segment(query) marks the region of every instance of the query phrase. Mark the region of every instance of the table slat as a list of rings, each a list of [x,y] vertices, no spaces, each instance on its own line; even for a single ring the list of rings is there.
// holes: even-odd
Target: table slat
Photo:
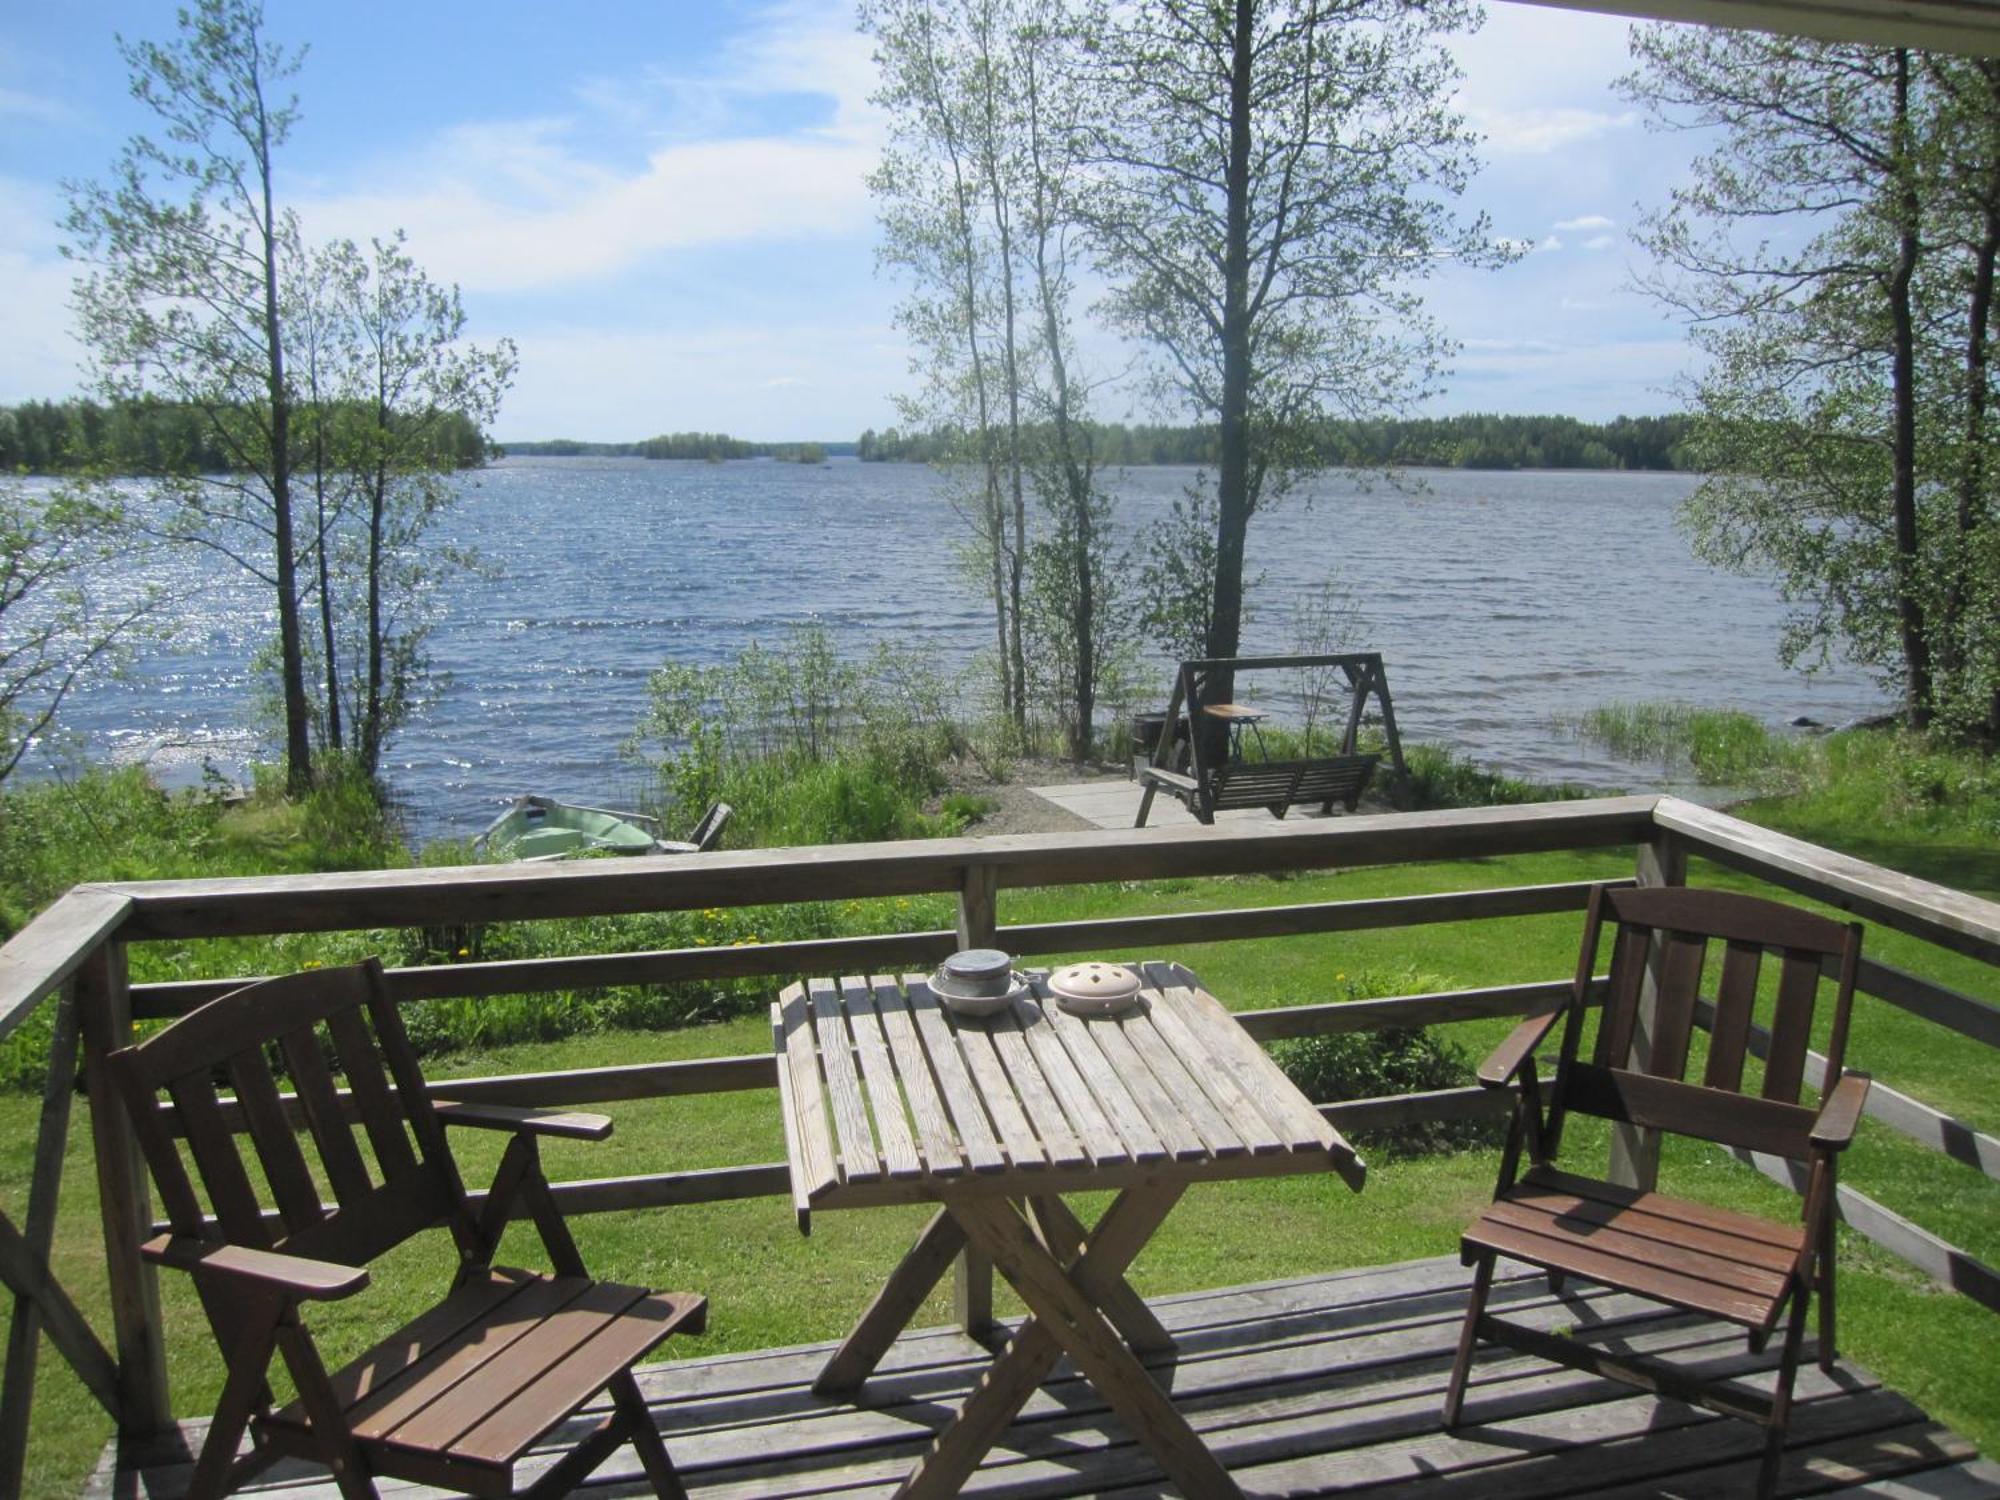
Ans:
[[[1050,1157],[1028,1119],[1017,1090],[995,1048],[991,1021],[980,1018],[959,1018],[945,1012],[939,1001],[941,1018],[951,1031],[1010,1162],[1017,1167],[1032,1169],[1048,1166]]]
[[[1162,1002],[1151,1010],[1151,1021],[1190,1074],[1198,1082],[1254,1155],[1272,1154],[1286,1149],[1285,1140],[1259,1107],[1255,1095],[1243,1086],[1235,1072],[1198,1040],[1183,1013],[1190,1001],[1175,987],[1160,986]]]
[[[1151,1014],[1166,1004],[1159,995],[1143,995],[1141,1003],[1115,1023],[1180,1112],[1215,1157],[1224,1158],[1245,1154],[1248,1149],[1239,1129],[1215,1107],[1211,1099],[1159,1033]]]
[[[1021,1035],[1068,1117],[1085,1153],[1094,1165],[1131,1161],[1130,1152],[1105,1114],[1038,1004],[1023,998],[1016,1001],[1011,1014],[1015,1030]],[[1054,1004],[1047,996],[1045,978],[1032,981],[1043,1004]]]
[[[855,1043],[887,1175],[894,1180],[921,1176],[922,1169],[880,1020],[874,1009],[867,980],[857,976],[843,976],[840,982],[842,1002]]]
[[[965,1171],[966,1155],[939,1092],[912,1017],[906,996],[893,977],[873,976],[871,1003],[888,1041],[914,1119],[928,1174],[938,1177],[953,1177]]]
[[[1063,1167],[1081,1165],[1090,1159],[1072,1130],[1054,1090],[1021,1031],[1011,1008],[981,1025],[1000,1058],[1015,1092],[1052,1165]],[[1017,999],[1015,1005],[1028,1003]]]
[[[882,1175],[850,1038],[838,992],[830,980],[812,978],[807,985],[820,1059],[830,1096],[844,1181],[873,1181]]]
[[[1100,1049],[1089,1026],[1049,1000],[1042,1011],[1115,1130],[1126,1143],[1130,1159],[1140,1164],[1165,1160],[1169,1152],[1121,1080],[1118,1071]]]
[[[974,1172],[1000,1171],[1007,1165],[977,1089],[967,1069],[956,1040],[923,976],[905,977],[909,1011],[958,1136]]]
[[[1320,1149],[1347,1160],[1355,1158],[1351,1146],[1300,1093],[1266,1052],[1252,1040],[1219,1001],[1197,986],[1184,989],[1189,1001],[1184,1013],[1196,1035],[1213,1055],[1236,1070],[1238,1078],[1265,1107],[1266,1114],[1287,1138],[1294,1150]]]
[[[793,984],[781,992],[781,1021],[792,1099],[796,1115],[806,1191],[811,1198],[837,1183],[832,1144],[824,1106],[824,1093],[814,1052],[807,1000],[803,986]]]

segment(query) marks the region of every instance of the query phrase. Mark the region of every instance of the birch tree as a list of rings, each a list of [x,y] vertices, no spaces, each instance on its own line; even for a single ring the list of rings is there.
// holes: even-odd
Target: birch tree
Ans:
[[[84,264],[74,301],[101,392],[113,402],[153,397],[198,409],[230,466],[227,475],[167,474],[155,481],[180,533],[232,559],[272,590],[278,627],[287,785],[296,794],[311,786],[312,760],[292,482],[292,398],[281,309],[281,266],[297,244],[296,224],[276,199],[276,158],[298,116],[295,97],[279,93],[304,56],[267,40],[261,7],[249,0],[201,0],[179,13],[179,33],[168,43],[118,41],[135,97],[154,114],[159,132],[130,138],[105,183],[68,184],[67,252]]]
[[[1418,6],[1387,0],[1138,0],[1117,10],[1089,66],[1091,149],[1100,177],[1087,202],[1104,269],[1117,284],[1107,311],[1151,353],[1155,389],[1163,405],[1219,428],[1214,596],[1205,651],[1216,658],[1237,655],[1243,619],[1245,538],[1251,518],[1319,464],[1317,427],[1326,418],[1397,415],[1431,390],[1451,346],[1422,310],[1420,284],[1446,259],[1496,265],[1510,253],[1492,242],[1483,219],[1461,224],[1450,207],[1473,171],[1473,137],[1449,102],[1458,75],[1439,39],[1474,16],[1454,0]]]

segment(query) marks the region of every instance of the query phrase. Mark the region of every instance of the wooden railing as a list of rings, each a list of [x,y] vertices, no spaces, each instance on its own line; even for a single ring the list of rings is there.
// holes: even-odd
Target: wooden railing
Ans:
[[[104,1055],[130,1038],[134,1021],[175,1016],[254,977],[132,986],[126,952],[133,943],[315,931],[436,926],[944,893],[957,896],[955,928],[832,939],[408,968],[389,974],[398,999],[475,998],[561,989],[926,968],[961,945],[997,945],[1019,955],[1174,952],[1211,942],[1506,918],[1582,909],[1588,884],[1568,883],[1068,922],[1002,924],[999,890],[1397,864],[1616,847],[1635,849],[1634,880],[1682,883],[1690,856],[1704,857],[1939,946],[2000,967],[2000,906],[1833,853],[1672,798],[1630,797],[1527,806],[1280,823],[758,851],[547,866],[498,866],[88,886],[69,892],[0,950],[0,1038],[47,1002],[55,1005],[52,1060],[22,1227],[0,1211],[0,1276],[16,1299],[0,1393],[0,1493],[12,1493],[21,1473],[39,1335],[48,1339],[126,1432],[149,1432],[170,1420],[157,1286],[137,1247],[153,1228],[143,1168],[103,1072]],[[772,1058],[762,1054],[438,1082],[438,1096],[533,1105],[575,1105],[776,1087]],[[112,1323],[108,1349],[50,1270],[49,1255],[79,1049],[93,1132]],[[1567,978],[1541,982],[1244,1013],[1242,1023],[1260,1040],[1521,1014],[1569,986]],[[583,1213],[788,1194],[783,1162],[558,1183],[565,1209]],[[1845,1186],[1841,1206],[1851,1226],[1966,1295],[2000,1311],[2000,1277],[1976,1259]],[[1873,959],[1861,974],[1862,990],[1972,1041],[2000,1047],[2000,1007]],[[2000,1141],[1878,1081],[1868,1108],[1878,1121],[1993,1178],[2000,1178]],[[1505,1095],[1469,1087],[1321,1106],[1344,1129],[1487,1115],[1507,1108]],[[1626,1180],[1649,1180],[1652,1144],[1637,1134],[1617,1143]],[[1782,1164],[1757,1159],[1758,1167],[1787,1182]]]

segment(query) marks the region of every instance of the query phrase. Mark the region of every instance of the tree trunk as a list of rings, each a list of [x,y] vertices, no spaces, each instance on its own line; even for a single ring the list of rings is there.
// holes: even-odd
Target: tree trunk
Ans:
[[[1222,658],[1238,655],[1242,622],[1245,542],[1250,511],[1248,409],[1250,385],[1250,325],[1248,304],[1250,159],[1254,21],[1254,0],[1234,0],[1229,105],[1229,144],[1225,180],[1224,305],[1222,311],[1223,373],[1220,412],[1220,447],[1215,598],[1207,646],[1208,656]],[[1214,678],[1212,692],[1225,697],[1234,691],[1229,673]]]
[[[1920,251],[1918,201],[1909,146],[1910,120],[1910,53],[1899,49],[1896,55],[1895,116],[1898,254],[1888,290],[1892,325],[1892,516],[1895,550],[1894,576],[1899,633],[1905,672],[1904,720],[1913,729],[1927,728],[1934,710],[1930,649],[1923,606],[1916,593],[1920,563],[1917,518],[1915,344],[1912,286]]]
[[[279,309],[278,232],[274,216],[268,122],[263,115],[261,91],[259,97],[259,166],[263,199],[264,323],[267,357],[267,388],[271,409],[271,489],[287,762],[287,792],[294,797],[306,794],[313,782],[291,496],[290,411]]]
[[[335,628],[328,553],[329,528],[325,491],[325,444],[323,427],[325,413],[323,409],[315,414],[314,459],[314,483],[316,514],[316,561],[326,698],[326,735],[328,745],[336,751],[343,747],[343,729],[340,702]]]

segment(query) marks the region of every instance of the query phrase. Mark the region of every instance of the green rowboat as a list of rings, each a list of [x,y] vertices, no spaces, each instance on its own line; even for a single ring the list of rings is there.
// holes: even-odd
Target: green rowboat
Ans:
[[[659,821],[642,814],[612,811],[564,803],[538,795],[524,795],[474,839],[473,850],[478,857],[499,861],[546,862],[599,852],[632,855],[660,852]]]

